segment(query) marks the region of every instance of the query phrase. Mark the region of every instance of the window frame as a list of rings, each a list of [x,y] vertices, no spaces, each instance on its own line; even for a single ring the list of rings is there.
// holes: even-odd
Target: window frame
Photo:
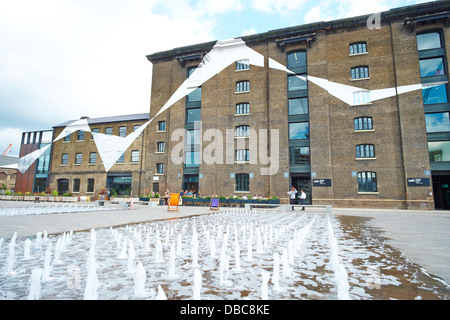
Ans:
[[[248,80],[243,80],[236,82],[235,91],[235,93],[245,93],[250,92],[250,81]]]
[[[240,125],[235,127],[235,137],[238,138],[248,138],[250,134],[250,126],[248,125]]]
[[[250,175],[246,173],[238,173],[240,174],[235,174],[235,192],[250,192]]]
[[[371,117],[358,117],[354,119],[354,131],[356,132],[369,131],[373,131],[373,118]],[[366,120],[366,124],[365,125],[364,120]],[[363,128],[366,126],[368,128]]]
[[[360,194],[367,193],[377,193],[379,192],[378,183],[377,173],[376,172],[368,171],[362,171],[364,172],[359,172],[357,173],[358,185],[358,193],[362,193]],[[375,188],[373,188],[374,184]],[[370,179],[369,177],[370,174]],[[372,187],[371,186],[372,183]]]
[[[367,42],[365,41],[357,41],[359,42],[354,42],[350,44],[349,45],[349,56],[354,56],[358,55],[367,54],[368,52],[367,46]],[[363,46],[362,50],[366,50],[360,52],[359,47],[361,45]],[[354,50],[355,48],[356,50],[356,51]]]
[[[375,145],[371,144],[358,144],[360,145],[356,145],[356,159],[375,159],[376,157],[375,149]]]
[[[352,67],[351,70],[351,75],[350,79],[353,81],[358,80],[365,80],[370,79],[370,70],[369,66],[365,65],[361,65],[361,66]]]

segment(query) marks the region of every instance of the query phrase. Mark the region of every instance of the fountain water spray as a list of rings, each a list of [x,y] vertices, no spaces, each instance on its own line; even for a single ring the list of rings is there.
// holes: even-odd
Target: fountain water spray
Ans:
[[[30,254],[31,240],[27,238],[24,243],[24,260],[30,260],[32,258]]]
[[[30,280],[30,287],[29,291],[28,300],[39,300],[41,296],[41,280],[43,273],[43,269],[41,268],[36,268],[38,269],[33,269],[32,272]]]
[[[199,269],[194,269],[194,273],[193,290],[193,299],[196,300],[201,300],[201,296],[202,280],[202,276]]]
[[[261,293],[261,299],[264,300],[268,300],[268,284],[270,277],[270,273],[264,270],[262,270],[262,274]]]
[[[136,269],[136,271],[134,277],[134,292],[136,297],[140,298],[144,298],[148,297],[151,293],[147,292],[145,288],[146,276],[146,271],[142,263],[143,262],[138,262]]]

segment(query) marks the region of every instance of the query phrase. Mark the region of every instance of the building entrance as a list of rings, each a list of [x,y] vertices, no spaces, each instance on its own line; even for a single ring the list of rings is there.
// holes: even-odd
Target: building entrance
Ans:
[[[183,187],[183,192],[188,191],[188,193],[192,191],[192,193],[196,194],[197,197],[199,194],[199,176],[198,174],[190,175],[185,174],[183,177],[183,184],[182,189]]]
[[[450,173],[447,175],[433,175],[432,180],[433,178],[433,190],[435,205],[435,209],[442,210],[450,210]]]
[[[303,190],[306,194],[306,199],[305,204],[312,204],[311,181],[310,175],[293,174],[292,176],[291,174],[291,185],[290,187],[294,186],[298,192],[298,198],[300,195],[300,190]]]

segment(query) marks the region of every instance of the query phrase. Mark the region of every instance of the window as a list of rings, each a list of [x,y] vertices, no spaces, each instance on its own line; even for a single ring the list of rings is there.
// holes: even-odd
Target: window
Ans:
[[[358,172],[357,177],[358,175],[358,191],[362,193],[367,192],[376,192],[378,191],[377,186],[377,180],[376,173],[372,172]]]
[[[373,122],[372,118],[368,117],[360,117],[362,118],[358,118],[354,119],[354,130],[356,131],[369,130],[373,130]]]
[[[126,137],[126,133],[127,127],[125,126],[120,126],[119,129],[119,136],[122,137]]]
[[[439,113],[425,114],[426,126],[427,133],[446,132],[450,132],[450,119],[449,112],[442,112],[444,113]]]
[[[297,52],[293,52],[288,54],[287,57],[287,65],[288,69],[290,69],[298,67],[305,67],[307,63],[306,58],[306,52],[304,51],[299,51]]]
[[[249,103],[240,103],[236,105],[236,114],[249,114]]]
[[[166,130],[166,122],[164,121],[159,121],[158,124],[158,131],[163,132]]]
[[[75,158],[75,164],[82,164],[82,153],[76,153]]]
[[[249,60],[248,59],[244,59],[236,62],[236,71],[247,70],[251,69],[250,68]]]
[[[63,141],[66,142],[70,142],[71,138],[71,134],[69,134],[65,136]],[[30,139],[30,134],[29,137]],[[29,141],[28,143],[30,143]]]
[[[140,128],[142,126],[140,125],[133,125],[133,132],[134,132]]]
[[[350,44],[349,49],[349,54],[352,55],[367,53],[367,46],[366,42],[360,42],[356,43]]]
[[[437,58],[426,59],[422,59],[419,61],[421,78],[422,77],[429,77],[445,75],[444,62],[444,58],[442,57],[435,57]]]
[[[310,163],[310,148],[308,147],[291,147],[289,150],[289,157],[290,165],[292,166],[305,165],[309,165]]]
[[[431,33],[426,33],[417,35],[417,41],[418,49],[419,51],[424,50],[434,49],[441,48],[442,46],[441,36],[440,32],[429,32]]]
[[[291,92],[291,91],[306,90],[307,88],[307,83],[306,74],[302,74],[298,75],[292,75],[288,76],[288,91]]]
[[[80,179],[74,179],[73,182],[73,187],[72,191],[75,193],[79,193],[80,191]]]
[[[83,130],[79,130],[78,133],[77,137],[77,141],[84,141],[85,133]]]
[[[236,92],[246,92],[250,91],[250,82],[248,81],[241,81],[236,83]]]
[[[97,153],[95,152],[91,152],[89,155],[89,164],[94,164],[96,163]]]
[[[201,136],[201,131],[199,130],[186,130],[186,136],[185,143],[187,146],[190,145],[198,145],[200,144]]]
[[[435,86],[423,88],[422,92],[423,94],[423,100],[425,105],[431,104],[448,103],[447,86],[444,84],[442,85]]]
[[[193,123],[197,121],[201,121],[201,108],[196,108],[194,109],[186,109],[186,123]]]
[[[187,151],[185,152],[184,167],[188,168],[192,168],[199,167],[200,161],[200,153],[197,151]]]
[[[353,92],[353,104],[354,106],[359,105],[370,104],[371,102],[370,91],[356,91],[358,92]]]
[[[157,152],[163,153],[164,151],[165,153],[165,142],[158,142],[157,145]]]
[[[304,115],[309,113],[308,108],[308,98],[296,98],[294,99],[289,99],[288,104],[288,109],[289,115]]]
[[[200,86],[199,88],[197,88],[193,91],[187,95],[187,102],[197,102],[201,101],[201,97],[202,89]]]
[[[244,149],[240,150],[236,150],[235,155],[235,161],[238,162],[246,162],[250,161],[249,156],[249,150],[247,149]]]
[[[235,191],[248,192],[249,190],[249,174],[236,174],[235,177]]]
[[[249,137],[249,126],[245,125],[243,126],[237,126],[235,132],[235,136],[238,137]]]
[[[299,122],[295,123],[289,123],[289,139],[292,140],[302,140],[309,139],[309,123],[307,122]]]
[[[66,165],[68,164],[69,156],[69,154],[62,154],[62,157],[61,164]]]
[[[108,135],[112,135],[112,131],[113,131],[112,127],[109,127],[105,128],[105,134]]]
[[[95,129],[91,129],[91,139],[95,138],[94,137],[94,133],[99,133],[99,129],[97,128],[93,128]]]
[[[375,152],[374,145],[357,145],[356,148],[356,158],[375,158]]]
[[[352,80],[363,79],[368,79],[369,77],[369,68],[366,66],[359,66],[361,67],[356,67],[351,69],[351,78]]]
[[[131,152],[131,162],[135,163],[138,162],[139,162],[139,156],[140,152],[137,150],[135,150]]]
[[[117,159],[116,163],[124,163],[124,153],[122,153],[122,155]]]
[[[450,141],[438,141],[436,142],[428,142],[428,145],[430,162],[445,162],[450,161]]]
[[[157,164],[156,173],[159,174],[164,174],[164,165],[163,163],[159,163]]]
[[[87,179],[87,192],[89,193],[93,193],[94,191],[94,179]]]

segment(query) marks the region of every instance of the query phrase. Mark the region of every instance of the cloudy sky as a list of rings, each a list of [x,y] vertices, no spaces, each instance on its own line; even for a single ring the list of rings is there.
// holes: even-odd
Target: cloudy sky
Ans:
[[[431,1],[417,0],[379,0],[375,1],[343,0],[144,0],[0,0],[0,155],[10,144],[14,144],[9,155],[18,156],[19,152],[21,133],[25,131],[46,130],[66,121],[78,119],[82,116],[97,117],[149,112],[152,64],[145,57],[149,54],[178,47],[215,40],[222,40],[307,23],[330,20],[384,11],[392,8]]]

